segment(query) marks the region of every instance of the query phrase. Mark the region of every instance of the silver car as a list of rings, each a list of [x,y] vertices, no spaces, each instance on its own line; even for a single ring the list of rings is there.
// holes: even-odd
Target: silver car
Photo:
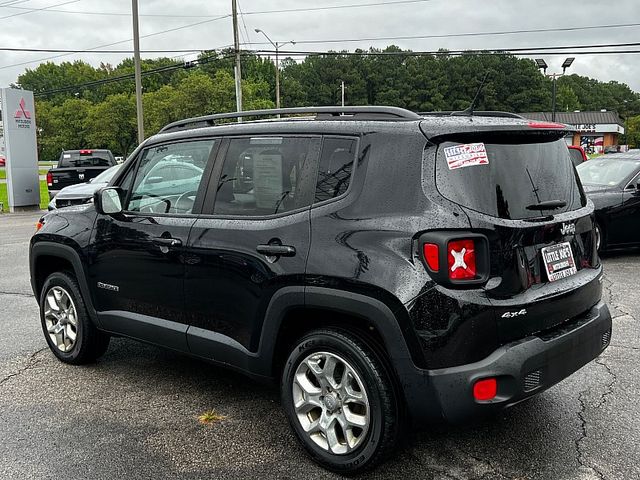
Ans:
[[[60,208],[84,204],[92,202],[94,193],[101,188],[107,185],[120,168],[120,164],[112,167],[106,170],[88,182],[69,186],[62,189],[51,201],[48,205],[48,210],[52,210]]]

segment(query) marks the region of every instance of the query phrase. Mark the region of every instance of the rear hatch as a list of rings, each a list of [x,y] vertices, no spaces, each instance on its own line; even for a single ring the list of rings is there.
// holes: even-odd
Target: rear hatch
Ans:
[[[436,161],[436,186],[442,196],[460,205],[467,215],[473,231],[485,235],[489,241],[489,279],[484,287],[488,299],[494,307],[500,340],[504,343],[553,328],[583,313],[599,301],[601,294],[598,260],[594,247],[592,213],[568,152],[563,131],[533,131],[465,133],[439,138]]]

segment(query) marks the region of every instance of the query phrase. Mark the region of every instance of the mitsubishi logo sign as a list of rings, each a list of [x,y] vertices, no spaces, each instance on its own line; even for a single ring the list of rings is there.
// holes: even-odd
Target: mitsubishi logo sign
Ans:
[[[27,110],[26,109],[26,103],[24,99],[25,98],[22,98],[19,103],[19,107],[14,116],[16,119],[20,119],[24,117],[26,119],[30,120],[31,118],[31,113]]]
[[[2,124],[5,157],[6,157],[6,184],[10,212],[17,211],[24,209],[39,209],[40,201],[40,196],[36,134],[36,114],[33,93],[27,90],[11,88],[0,88],[0,103],[2,107],[0,113]]]
[[[27,105],[24,97],[22,97],[18,104],[18,108],[15,113],[14,116],[17,128],[26,129],[30,129],[32,122],[32,116],[31,111],[27,109]]]

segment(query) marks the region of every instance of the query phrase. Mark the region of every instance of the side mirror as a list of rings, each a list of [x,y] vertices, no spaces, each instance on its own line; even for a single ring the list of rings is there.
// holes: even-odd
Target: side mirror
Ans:
[[[120,196],[120,189],[112,187],[107,187],[97,191],[94,195],[94,202],[97,212],[101,214],[113,215],[123,212]]]

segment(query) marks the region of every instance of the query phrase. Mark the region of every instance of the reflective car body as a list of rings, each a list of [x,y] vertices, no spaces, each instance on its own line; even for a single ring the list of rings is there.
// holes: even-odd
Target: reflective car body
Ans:
[[[622,248],[640,244],[640,149],[626,153],[614,154],[597,159],[593,159],[578,166],[577,170],[582,182],[585,191],[594,204],[596,220],[600,229],[601,241],[600,249],[609,249]]]

